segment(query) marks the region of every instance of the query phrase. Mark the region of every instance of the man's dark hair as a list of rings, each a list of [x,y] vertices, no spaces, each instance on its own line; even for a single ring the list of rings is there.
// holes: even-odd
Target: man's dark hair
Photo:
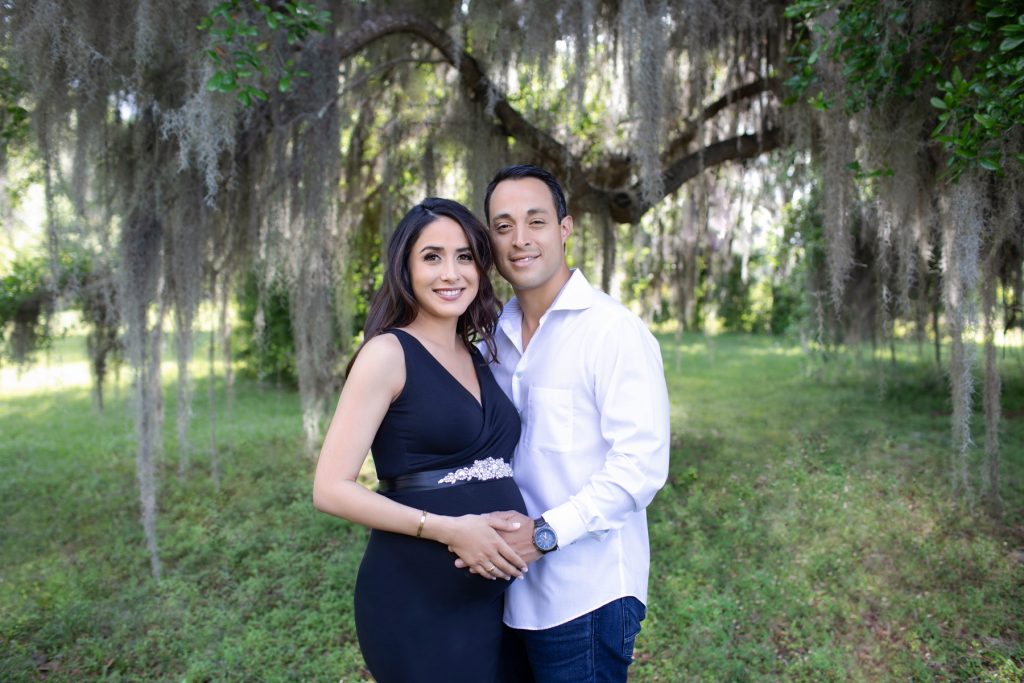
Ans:
[[[486,188],[484,200],[485,219],[488,226],[490,225],[490,211],[489,202],[495,187],[500,183],[507,180],[515,180],[527,178],[535,178],[545,183],[548,187],[555,205],[557,218],[559,222],[568,215],[566,199],[558,180],[549,172],[539,167],[528,164],[520,164],[506,167],[497,172]]]

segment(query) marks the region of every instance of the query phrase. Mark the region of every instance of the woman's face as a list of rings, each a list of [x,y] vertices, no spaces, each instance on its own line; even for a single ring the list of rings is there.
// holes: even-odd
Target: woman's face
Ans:
[[[419,306],[418,316],[426,315],[437,318],[457,318],[465,312],[478,293],[480,275],[467,238],[461,226],[455,221],[447,217],[439,217],[423,229],[414,244],[409,256],[409,267],[413,292]]]

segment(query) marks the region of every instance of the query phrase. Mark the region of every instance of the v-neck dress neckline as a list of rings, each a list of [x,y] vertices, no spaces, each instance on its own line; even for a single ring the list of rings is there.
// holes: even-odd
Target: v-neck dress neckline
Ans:
[[[413,340],[422,350],[443,372],[456,385],[476,404],[481,411],[485,409],[484,388],[484,383],[480,376],[478,359],[474,350],[470,350],[470,356],[480,395],[479,400],[474,393],[456,378],[448,368],[444,366],[416,336],[400,328],[390,328],[389,331],[394,332],[399,332]]]

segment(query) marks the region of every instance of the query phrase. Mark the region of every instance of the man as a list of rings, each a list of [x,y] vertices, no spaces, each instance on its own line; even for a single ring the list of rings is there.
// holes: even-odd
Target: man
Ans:
[[[514,581],[506,596],[505,623],[525,649],[534,679],[540,683],[585,683],[591,681],[626,681],[635,638],[646,613],[649,549],[645,509],[666,480],[669,456],[669,417],[667,392],[659,346],[640,319],[606,294],[593,289],[580,271],[570,271],[565,261],[565,244],[574,227],[562,189],[552,174],[530,165],[505,168],[492,179],[485,194],[485,213],[497,267],[516,293],[499,320],[497,335],[498,363],[491,366],[496,380],[520,411],[523,430],[514,460],[515,476],[531,516],[502,512],[522,526],[504,536],[530,567],[523,581]]]

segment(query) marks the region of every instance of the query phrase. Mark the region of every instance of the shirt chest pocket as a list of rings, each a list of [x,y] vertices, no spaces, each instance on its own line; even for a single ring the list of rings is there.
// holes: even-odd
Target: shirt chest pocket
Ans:
[[[530,447],[545,451],[568,452],[572,449],[573,437],[573,398],[571,390],[540,387],[535,386],[530,389],[528,406],[527,441]]]

